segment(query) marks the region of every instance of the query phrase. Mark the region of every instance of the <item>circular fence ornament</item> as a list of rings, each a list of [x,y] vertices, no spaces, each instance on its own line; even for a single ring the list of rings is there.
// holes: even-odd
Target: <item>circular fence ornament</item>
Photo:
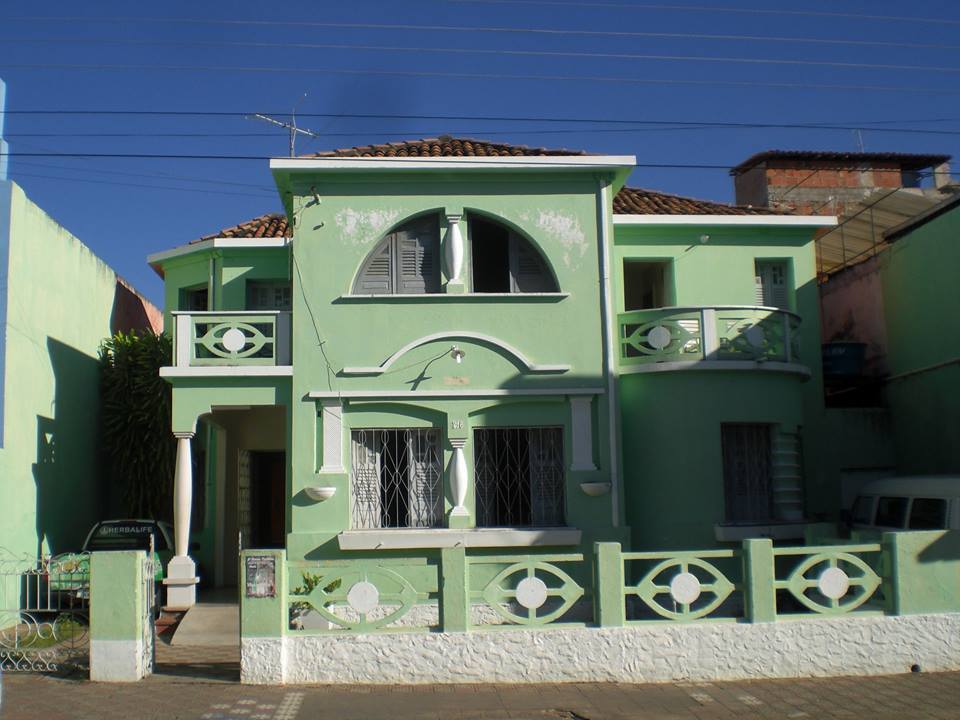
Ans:
[[[516,591],[516,599],[519,604],[528,609],[536,609],[542,606],[546,602],[547,596],[547,586],[543,581],[535,577],[528,577],[523,579],[517,584]]]
[[[238,352],[243,349],[246,343],[246,336],[239,328],[231,328],[224,333],[221,341],[223,346],[230,352]]]
[[[760,348],[763,346],[766,339],[766,335],[763,329],[758,324],[750,327],[743,333],[750,345],[754,348]]]
[[[678,603],[685,605],[689,605],[697,600],[701,594],[701,584],[697,577],[689,572],[681,572],[674,576],[669,585],[671,597]]]
[[[364,580],[356,583],[351,587],[347,594],[347,602],[353,609],[359,613],[365,614],[369,613],[379,605],[379,592],[377,588],[374,584]]]
[[[843,570],[837,567],[831,567],[824,570],[819,576],[817,582],[817,587],[821,594],[832,600],[838,600],[846,595],[850,586],[850,578]]]
[[[657,325],[651,329],[647,335],[647,343],[653,348],[657,350],[662,350],[670,344],[672,337],[670,330],[662,325]]]

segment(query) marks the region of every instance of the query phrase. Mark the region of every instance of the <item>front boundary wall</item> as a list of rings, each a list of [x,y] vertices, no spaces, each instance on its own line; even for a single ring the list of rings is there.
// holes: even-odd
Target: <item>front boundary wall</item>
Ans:
[[[746,540],[740,548],[683,552],[622,553],[618,543],[596,543],[593,555],[471,556],[462,548],[445,549],[436,562],[403,558],[288,562],[283,551],[244,551],[247,584],[241,595],[241,678],[243,683],[378,683],[391,684],[608,681],[631,682],[701,681],[841,675],[960,670],[960,532],[885,533],[881,542],[775,548],[769,540]],[[538,587],[564,611],[539,613],[550,605],[535,593]],[[592,622],[570,622],[584,606],[592,610]],[[271,573],[251,579],[267,563]],[[497,612],[477,613],[480,606]]]

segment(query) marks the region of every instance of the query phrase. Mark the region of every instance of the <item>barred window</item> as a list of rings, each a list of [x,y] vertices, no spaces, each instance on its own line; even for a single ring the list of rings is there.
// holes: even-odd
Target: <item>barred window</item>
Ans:
[[[525,428],[478,428],[474,431],[475,459],[476,510],[478,527],[526,526],[560,526],[564,524],[564,474],[562,429],[555,427],[529,427]]]
[[[353,527],[358,529],[402,527],[438,527],[442,525],[443,513],[442,467],[439,443],[439,432],[435,429],[405,428],[369,429],[352,431],[352,461],[351,492]]]
[[[726,506],[726,522],[731,523],[757,523],[768,522],[773,519],[771,426],[764,424],[721,424],[721,434],[724,483]]]

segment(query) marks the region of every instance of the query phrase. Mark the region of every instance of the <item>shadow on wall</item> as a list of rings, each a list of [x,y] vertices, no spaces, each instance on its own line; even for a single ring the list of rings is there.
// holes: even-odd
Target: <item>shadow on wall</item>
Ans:
[[[37,438],[36,461],[32,466],[36,489],[36,528],[38,549],[53,553],[79,548],[88,530],[98,518],[101,495],[98,480],[97,436],[99,400],[99,365],[96,359],[49,337],[47,343],[55,385],[52,408],[54,417],[37,416]]]
[[[163,320],[161,311],[131,288],[119,277],[116,282],[115,293],[110,321],[111,333],[128,332],[135,329],[140,330],[149,328],[158,333],[162,331]]]

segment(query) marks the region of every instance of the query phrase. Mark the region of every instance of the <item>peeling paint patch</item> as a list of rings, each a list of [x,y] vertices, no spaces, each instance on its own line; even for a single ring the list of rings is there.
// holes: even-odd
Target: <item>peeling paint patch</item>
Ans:
[[[577,217],[553,210],[539,210],[536,222],[537,228],[543,232],[562,247],[564,251],[562,257],[564,265],[569,269],[574,269],[579,266],[579,261],[587,254],[588,246],[584,233]]]
[[[334,222],[339,229],[345,242],[354,245],[363,245],[379,238],[385,230],[396,223],[401,214],[399,210],[385,210],[381,209],[369,210],[357,210],[350,208],[345,208],[334,215]]]

